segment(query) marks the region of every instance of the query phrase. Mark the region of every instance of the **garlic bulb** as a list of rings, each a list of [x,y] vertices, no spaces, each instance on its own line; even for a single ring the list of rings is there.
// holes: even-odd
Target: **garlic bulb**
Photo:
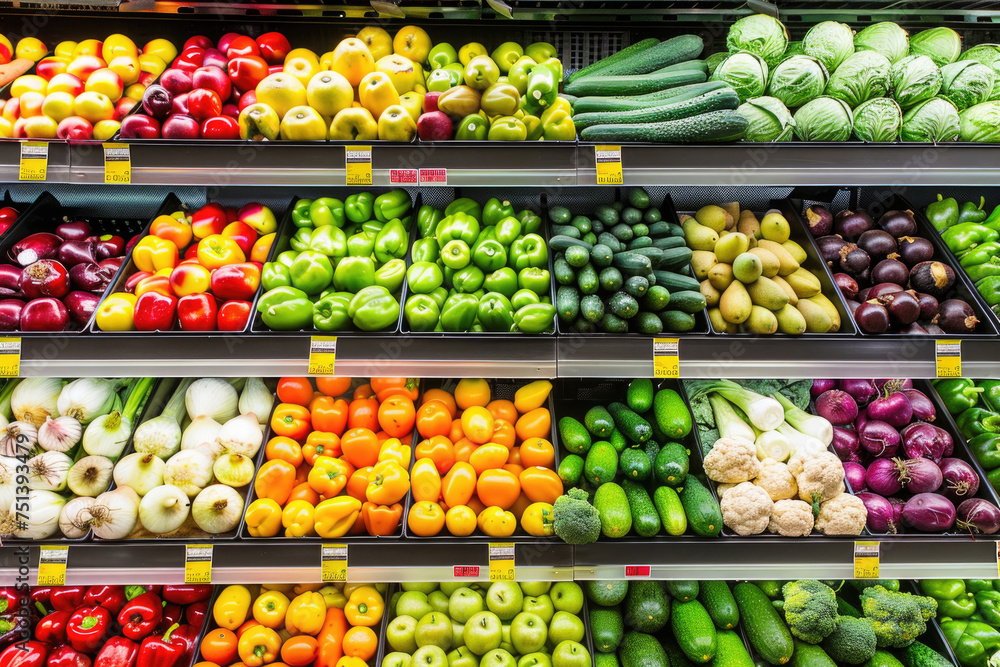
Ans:
[[[46,416],[59,416],[57,401],[63,385],[62,380],[58,378],[25,378],[15,387],[11,396],[11,409],[16,420],[31,423],[36,429],[44,423]]]
[[[39,446],[46,451],[67,452],[73,448],[81,439],[83,430],[80,422],[71,416],[61,416],[54,419],[50,416],[46,418],[45,423],[38,429],[37,438]]]
[[[198,527],[209,533],[216,534],[227,532],[236,528],[243,513],[243,498],[236,490],[231,487],[221,484],[215,484],[205,488],[195,499],[191,511],[194,520]]]
[[[238,395],[236,390],[231,384],[220,378],[202,378],[194,382],[188,387],[185,397],[185,403],[188,414],[193,420],[200,416],[206,416],[223,423],[239,414],[238,405]]]
[[[28,455],[37,443],[38,432],[34,425],[28,422],[16,421],[8,424],[5,430],[0,436],[0,456],[7,456],[14,457]]]
[[[170,533],[180,528],[188,516],[191,503],[187,495],[180,488],[166,483],[151,490],[141,500],[138,511],[140,520],[145,528],[151,532],[159,534]]]
[[[70,490],[78,496],[96,497],[107,490],[112,479],[113,464],[108,458],[101,456],[85,456],[78,461],[70,468],[67,478],[67,483]]]
[[[63,452],[44,452],[32,458],[27,461],[28,471],[28,486],[32,489],[60,492],[66,488],[68,479],[68,473],[73,464],[72,459]]]
[[[254,414],[248,414],[232,418],[221,427],[216,439],[227,451],[252,457],[258,452],[263,440],[263,432]]]
[[[166,464],[163,460],[152,454],[133,453],[124,457],[115,464],[113,475],[115,483],[120,486],[128,485],[140,496],[144,496],[152,489],[163,484],[163,475]]]
[[[253,377],[248,379],[240,397],[238,405],[240,413],[244,415],[253,413],[262,427],[266,423],[272,408],[274,397],[260,378]]]
[[[135,529],[138,518],[139,497],[129,486],[123,486],[99,495],[89,509],[90,523],[96,537],[109,540],[124,539]]]
[[[237,488],[247,485],[253,480],[255,467],[253,461],[248,457],[241,454],[223,454],[217,458],[213,466],[213,472],[217,480],[223,484]]]
[[[59,529],[66,538],[77,539],[84,537],[90,529],[90,511],[96,500],[91,497],[78,497],[71,500],[63,506],[59,519]]]
[[[212,470],[213,460],[202,448],[182,450],[170,458],[166,463],[163,475],[164,484],[177,486],[189,496],[193,498],[205,487],[211,483],[213,474]]]
[[[62,388],[57,401],[58,414],[72,417],[85,426],[99,416],[111,412],[117,396],[117,382],[101,378],[80,378],[70,382]]]
[[[199,416],[192,421],[184,430],[181,440],[181,449],[185,450],[194,448],[206,443],[214,442],[217,438],[222,425],[210,417],[206,416]]]

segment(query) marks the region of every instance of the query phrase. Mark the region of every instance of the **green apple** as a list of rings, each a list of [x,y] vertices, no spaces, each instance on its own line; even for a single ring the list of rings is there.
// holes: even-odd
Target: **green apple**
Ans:
[[[583,607],[584,597],[582,589],[576,582],[559,582],[551,587],[550,596],[556,611],[564,611],[573,614],[579,614]]]
[[[509,642],[501,642],[499,649],[507,652],[513,655],[515,652],[514,645]]]
[[[386,655],[381,663],[381,667],[409,667],[411,662],[411,658],[410,654],[403,652],[391,652]]]
[[[464,646],[464,624],[457,623],[453,619],[452,624],[452,648],[458,648]]]
[[[451,620],[446,614],[438,612],[432,612],[422,617],[417,623],[414,634],[417,647],[435,645],[446,651],[451,648],[453,628]]]
[[[466,587],[462,587],[452,593],[448,601],[448,605],[447,610],[452,619],[460,623],[465,623],[475,614],[485,610],[483,597],[478,593]]]
[[[418,648],[411,657],[410,667],[449,667],[447,655],[441,647],[434,645],[429,645]]]
[[[506,623],[502,623],[501,628],[501,638],[502,643],[511,643],[511,628],[510,624]]]
[[[439,588],[438,582],[404,582],[400,584],[403,591],[418,591],[428,595]]]
[[[495,649],[482,657],[480,661],[480,667],[516,667],[516,661],[509,651],[502,649]]]
[[[553,582],[522,582],[520,585],[524,596],[538,596],[549,592]]]
[[[469,585],[459,581],[454,582],[442,582],[440,585],[440,590],[446,595],[450,597],[456,591],[460,589],[469,587]]]
[[[488,609],[494,613],[503,621],[510,621],[522,610],[523,594],[518,584],[508,581],[500,581],[492,584],[487,592],[486,601]]]
[[[474,653],[481,656],[499,647],[502,641],[502,629],[500,620],[495,613],[483,611],[473,615],[465,625],[463,637],[466,646]]]
[[[398,616],[388,623],[386,630],[386,638],[393,651],[411,654],[417,649],[417,645],[415,641],[415,630],[417,625],[417,621],[414,617],[407,615]]]
[[[535,652],[522,656],[518,661],[518,667],[551,667],[551,659],[546,653],[540,652]]]
[[[583,621],[578,616],[562,611],[557,611],[548,625],[548,640],[550,644],[557,645],[561,642],[568,640],[575,642],[579,642],[583,640],[585,633]]]
[[[461,646],[447,654],[449,667],[479,667],[479,656],[473,653],[466,646]]]
[[[563,640],[556,645],[551,657],[552,667],[591,667],[591,657],[588,651],[583,645],[576,641],[568,640]]]
[[[522,605],[522,611],[533,613],[540,617],[547,625],[550,622],[555,612],[552,600],[548,594],[543,594],[539,596],[524,598]]]
[[[511,639],[517,654],[521,655],[539,651],[544,647],[549,632],[542,618],[532,612],[520,612],[513,620],[511,624]]]
[[[435,611],[445,614],[449,614],[449,597],[439,590],[430,593],[427,597],[428,603],[432,608]]]
[[[401,594],[396,603],[395,609],[397,614],[411,616],[415,619],[420,619],[427,614],[435,610],[428,602],[428,598],[427,594],[417,591],[409,591]]]

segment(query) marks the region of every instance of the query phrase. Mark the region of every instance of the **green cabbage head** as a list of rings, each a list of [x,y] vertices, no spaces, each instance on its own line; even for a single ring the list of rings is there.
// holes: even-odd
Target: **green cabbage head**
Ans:
[[[857,52],[845,60],[831,76],[827,84],[825,94],[845,101],[852,109],[868,99],[885,96],[890,88],[890,73],[891,65],[888,58],[876,52],[867,50]]]
[[[781,101],[773,97],[766,96],[749,99],[737,109],[737,113],[746,118],[749,124],[744,136],[746,141],[761,142],[790,141],[793,136],[794,123],[793,116]]]
[[[958,111],[952,103],[940,97],[935,97],[920,103],[906,112],[903,118],[901,137],[903,141],[935,143],[954,140],[958,137],[960,129],[960,119]]]
[[[853,117],[850,107],[842,100],[830,97],[820,97],[811,101],[797,110],[794,115],[795,129],[795,134],[801,141],[845,141],[849,139],[852,133]]]
[[[898,139],[902,123],[902,112],[898,104],[890,98],[876,98],[863,103],[853,111],[854,121],[853,126],[854,134],[861,140],[867,142],[892,142]]]
[[[741,102],[753,97],[758,97],[764,94],[768,78],[768,65],[761,57],[750,53],[740,52],[742,53],[734,53],[717,66],[711,76],[711,80],[725,81],[738,93]]]
[[[956,61],[961,53],[961,37],[956,31],[946,27],[938,27],[921,31],[912,37],[909,42],[911,55],[925,55],[929,57],[940,67]]]
[[[973,60],[962,60],[943,66],[941,70],[943,81],[941,92],[941,96],[949,100],[961,111],[985,101],[991,96],[998,74],[990,67]]]
[[[890,74],[893,88],[893,95],[902,108],[907,109],[918,103],[936,96],[940,90],[942,83],[942,75],[940,69],[928,56],[918,55],[905,57],[892,65]]]
[[[768,94],[780,100],[789,108],[796,108],[823,94],[828,78],[826,69],[818,59],[804,55],[796,55],[779,63],[771,73],[768,89]]]
[[[726,43],[728,52],[745,52],[759,55],[770,65],[776,64],[785,52],[789,40],[786,28],[778,19],[764,14],[756,14],[739,19],[729,29]]]
[[[988,101],[976,105],[965,110],[960,114],[960,139],[964,141],[984,143],[1000,143],[1000,101]]]
[[[854,53],[854,32],[848,25],[834,21],[824,21],[813,26],[806,34],[802,42],[803,52],[818,59],[830,73],[834,72],[842,62]]]
[[[881,22],[867,27],[855,35],[854,40],[855,50],[860,51],[868,50],[874,51],[888,58],[890,62],[894,63],[909,54],[908,33],[896,23],[888,22]]]

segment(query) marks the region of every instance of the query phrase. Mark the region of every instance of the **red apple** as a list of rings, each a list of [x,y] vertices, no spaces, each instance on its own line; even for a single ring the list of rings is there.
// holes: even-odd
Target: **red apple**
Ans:
[[[195,89],[206,89],[215,91],[221,100],[229,98],[232,90],[232,84],[225,70],[214,66],[207,66],[196,69],[193,75],[193,85]]]
[[[190,115],[199,121],[203,121],[211,117],[221,115],[222,107],[222,101],[218,94],[213,90],[202,88],[197,88],[188,94],[187,105]]]
[[[228,74],[234,87],[241,91],[254,90],[259,82],[268,75],[269,68],[264,59],[258,56],[240,56],[230,60],[227,67]]]
[[[241,36],[241,33],[230,32],[226,33],[218,40],[217,47],[221,52],[225,53],[234,39]]]
[[[210,48],[205,50],[202,66],[215,66],[225,70],[228,60],[224,52],[214,48]]]
[[[244,35],[240,35],[232,39],[225,52],[227,57],[231,58],[250,55],[260,56],[260,51],[255,41],[250,37]]]
[[[149,72],[142,72],[138,80],[138,84],[142,85],[143,87],[147,87],[151,85],[156,81],[156,77],[153,73]]]
[[[206,49],[213,46],[213,42],[208,37],[201,35],[197,35],[186,40],[182,48],[182,51],[186,51],[190,46],[196,46],[202,49]]]
[[[139,102],[133,98],[127,97],[121,97],[115,105],[115,119],[120,120],[124,118]]]
[[[256,94],[255,90],[249,90],[241,96],[238,103],[238,107],[239,111],[241,111],[252,104],[256,103]]]
[[[165,70],[160,78],[159,84],[165,88],[173,97],[188,92],[194,88],[192,73],[182,69],[173,68]]]
[[[181,53],[173,62],[171,67],[185,70],[193,72],[197,68],[202,66],[204,59],[204,49],[193,47]]]
[[[78,116],[71,116],[62,120],[57,127],[57,135],[60,139],[83,140],[91,139],[93,135],[93,127],[91,123],[84,119]]]
[[[55,76],[68,70],[68,62],[64,59],[53,57],[44,57],[36,65],[36,74],[49,81]]]
[[[159,121],[151,117],[144,114],[134,114],[123,119],[121,127],[120,135],[122,139],[131,139],[135,138],[148,139],[159,138],[161,129]]]
[[[171,114],[188,114],[188,109],[187,100],[190,93],[182,93],[182,94],[174,96],[172,103]]]
[[[417,132],[420,139],[430,141],[446,140],[450,139],[452,135],[453,125],[451,119],[444,113],[440,111],[433,111],[419,116],[417,123]]]
[[[201,125],[201,135],[204,139],[227,140],[235,140],[240,138],[239,125],[235,118],[228,116],[217,116],[204,120]]]
[[[284,58],[291,49],[290,44],[286,37],[280,33],[276,32],[268,32],[259,36],[256,41],[262,57],[270,65],[283,64]]]
[[[163,138],[176,140],[185,139],[196,139],[200,138],[200,127],[198,122],[193,118],[186,114],[174,114],[165,120],[161,128],[161,133]]]
[[[62,73],[54,76],[49,82],[47,89],[47,93],[58,92],[65,92],[69,93],[75,97],[85,90],[84,82],[78,77],[72,74],[66,73]]]
[[[438,110],[437,100],[441,93],[442,92],[433,91],[426,93],[423,99],[423,112],[428,113],[433,112]]]
[[[161,119],[166,117],[172,110],[174,97],[167,88],[162,85],[158,85],[154,84],[146,89],[142,98],[142,104],[143,108],[148,115]]]
[[[240,110],[236,104],[230,102],[223,104],[222,115],[230,117],[237,118]]]
[[[279,73],[284,73],[284,66],[280,64],[278,65],[270,65],[268,69],[268,75]]]

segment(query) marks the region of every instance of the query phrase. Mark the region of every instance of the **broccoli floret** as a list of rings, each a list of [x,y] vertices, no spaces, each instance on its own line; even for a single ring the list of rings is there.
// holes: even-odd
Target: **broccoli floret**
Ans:
[[[926,622],[936,614],[937,604],[934,598],[890,591],[880,585],[864,589],[860,597],[864,616],[872,622],[879,648],[902,648],[910,645],[926,631]]]
[[[871,621],[867,619],[841,616],[836,630],[824,639],[823,646],[829,656],[839,663],[854,665],[863,664],[873,657],[877,648],[877,640]]]
[[[600,535],[601,528],[599,511],[588,502],[588,494],[581,489],[573,488],[567,493],[557,498],[553,505],[553,527],[555,534],[568,544],[586,544],[596,542]]]
[[[818,644],[836,629],[838,621],[836,596],[831,588],[816,580],[800,580],[786,583],[782,589],[784,600],[783,608],[786,621],[792,634],[802,641],[814,644]]]

